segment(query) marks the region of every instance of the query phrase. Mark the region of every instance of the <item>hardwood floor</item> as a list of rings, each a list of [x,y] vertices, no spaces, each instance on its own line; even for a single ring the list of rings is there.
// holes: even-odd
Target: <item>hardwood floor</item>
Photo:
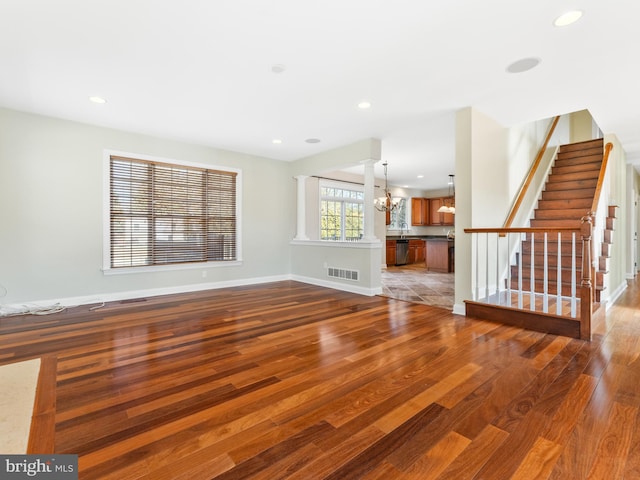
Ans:
[[[592,343],[455,316],[447,310],[380,297],[366,297],[293,282],[276,283],[109,304],[91,312],[87,306],[44,317],[0,318],[0,364],[44,356],[49,387],[43,386],[32,448],[79,455],[80,479],[383,479],[640,479],[640,291],[634,281],[611,310],[598,309]]]

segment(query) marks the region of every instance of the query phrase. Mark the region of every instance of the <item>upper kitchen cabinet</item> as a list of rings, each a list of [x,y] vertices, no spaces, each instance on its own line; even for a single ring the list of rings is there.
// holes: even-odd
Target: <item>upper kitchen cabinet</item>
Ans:
[[[437,212],[443,205],[451,206],[453,202],[453,197],[443,197],[441,198],[433,198],[429,199],[430,203],[430,217],[431,221],[430,225],[437,225],[450,226],[454,225],[454,219],[455,215],[451,213],[443,212]]]
[[[450,213],[438,212],[439,208],[444,205],[448,206],[453,204],[453,197],[420,198],[416,197],[411,197],[411,218],[413,226],[454,226],[454,214]]]
[[[413,197],[411,199],[411,224],[414,226],[422,226],[429,225],[429,199],[425,198]]]

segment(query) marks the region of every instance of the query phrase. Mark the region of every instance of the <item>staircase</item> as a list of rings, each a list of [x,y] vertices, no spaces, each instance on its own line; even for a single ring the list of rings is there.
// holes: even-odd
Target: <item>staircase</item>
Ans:
[[[530,223],[531,227],[549,228],[570,227],[579,231],[582,217],[588,215],[592,207],[604,152],[602,139],[588,141],[561,146],[555,162]],[[572,266],[571,262],[572,240],[570,232],[562,232],[559,257],[558,252],[558,234],[550,233],[547,238],[548,268],[548,281],[547,286],[549,294],[556,294],[558,290],[557,279],[557,263],[560,256],[561,267],[561,294],[566,297],[572,294],[571,276]],[[542,294],[544,287],[544,237],[540,234],[534,235],[533,247],[528,233],[521,246],[522,278],[521,289],[531,291],[531,258],[533,249],[534,291]],[[576,285],[580,286],[581,276],[582,253],[580,249],[579,234],[577,234],[576,243],[577,252],[575,269]],[[511,266],[511,289],[519,290],[518,266]],[[606,259],[600,257],[598,265],[606,267]],[[596,275],[597,285],[601,285],[602,278]],[[599,290],[596,288],[596,300],[599,301]],[[599,269],[598,274],[605,273],[606,269]],[[603,252],[603,257],[608,257],[608,252]]]
[[[598,257],[598,268],[595,274],[595,302],[601,302],[602,292],[606,289],[604,278],[608,272],[610,253],[613,242],[614,225],[615,223],[617,206],[609,206],[603,238],[601,245],[601,250]]]

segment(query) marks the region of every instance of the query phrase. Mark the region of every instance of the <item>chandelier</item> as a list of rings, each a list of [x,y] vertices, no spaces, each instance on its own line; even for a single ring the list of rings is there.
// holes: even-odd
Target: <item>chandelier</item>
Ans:
[[[382,212],[390,212],[394,210],[398,207],[399,203],[399,199],[392,199],[391,194],[388,188],[387,170],[388,164],[386,161],[383,164],[384,170],[385,184],[384,191],[385,195],[382,197],[376,198],[374,202],[376,209]]]
[[[450,201],[450,205],[443,204],[436,212],[443,213],[448,213],[455,214],[455,194],[454,175],[449,173],[449,183],[448,181],[449,191],[448,196],[451,200]]]

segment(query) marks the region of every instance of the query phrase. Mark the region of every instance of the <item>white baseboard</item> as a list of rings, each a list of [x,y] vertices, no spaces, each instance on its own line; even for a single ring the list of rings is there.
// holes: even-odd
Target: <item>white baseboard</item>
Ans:
[[[452,313],[459,315],[467,316],[466,315],[466,307],[464,303],[460,304],[454,304],[453,308]]]
[[[627,288],[627,282],[625,281],[620,284],[616,290],[614,290],[608,298],[607,298],[605,306],[605,310],[608,311],[609,309],[622,294]]]
[[[288,280],[292,279],[290,275],[277,275],[279,276],[260,277],[244,279],[183,285],[168,287],[105,293],[100,293],[91,295],[35,301],[21,304],[0,305],[0,316],[10,314],[17,314],[21,312],[27,313],[28,309],[36,309],[49,307],[54,305],[58,305],[64,307],[69,307],[106,302],[118,301],[172,294],[194,292],[215,289],[258,284]]]

